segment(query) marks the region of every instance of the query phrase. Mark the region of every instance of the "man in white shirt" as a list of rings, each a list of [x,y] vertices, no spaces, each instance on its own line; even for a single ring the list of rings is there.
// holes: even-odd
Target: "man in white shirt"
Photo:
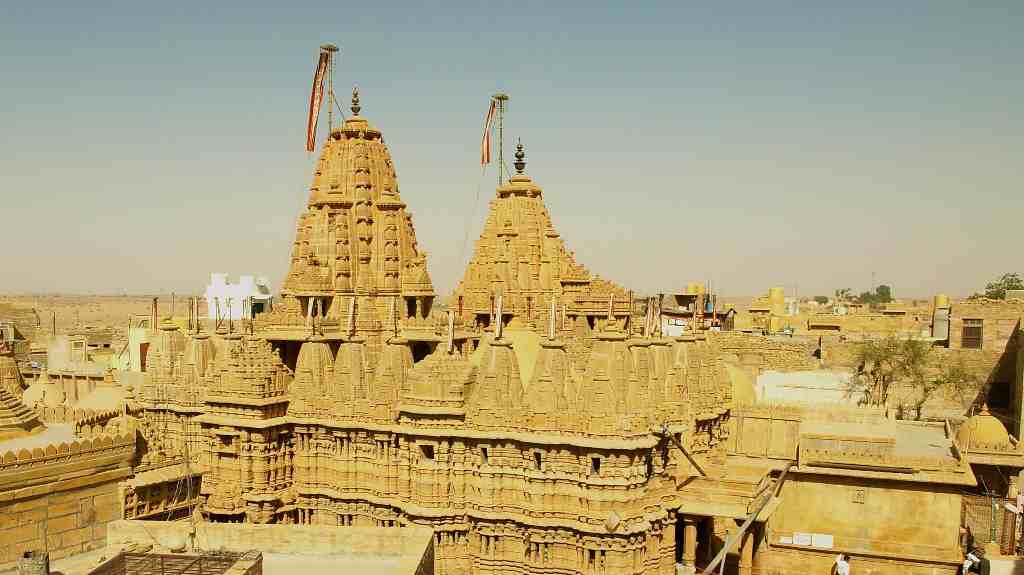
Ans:
[[[850,575],[849,554],[841,554],[836,558],[834,572],[835,570],[835,575]]]

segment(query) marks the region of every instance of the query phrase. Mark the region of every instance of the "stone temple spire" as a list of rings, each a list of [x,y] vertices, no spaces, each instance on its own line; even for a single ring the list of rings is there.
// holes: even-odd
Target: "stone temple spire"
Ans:
[[[29,408],[22,402],[21,375],[13,355],[13,347],[0,340],[0,440],[9,439],[41,431],[45,428],[39,420],[37,414]]]
[[[336,126],[324,144],[315,167],[306,209],[298,218],[289,269],[281,289],[282,299],[271,314],[265,314],[262,322],[267,327],[294,332],[293,337],[305,336],[315,332],[333,339],[380,331],[390,324],[388,310],[396,307],[400,310],[417,309],[421,320],[427,316],[434,291],[426,266],[426,254],[419,248],[411,216],[400,196],[394,163],[378,129],[360,114],[359,92],[357,87],[352,93],[352,113],[340,127]]]
[[[463,278],[456,288],[450,303],[466,325],[495,329],[496,302],[501,294],[504,306],[502,313],[508,325],[526,325],[541,335],[548,335],[551,309],[562,312],[564,326],[558,329],[574,329],[571,324],[580,322],[589,329],[603,328],[606,323],[624,324],[631,311],[629,293],[622,287],[596,277],[576,262],[573,254],[555,229],[544,201],[541,188],[525,173],[526,155],[521,140],[516,147],[514,166],[517,172],[503,185],[498,187],[482,230]]]

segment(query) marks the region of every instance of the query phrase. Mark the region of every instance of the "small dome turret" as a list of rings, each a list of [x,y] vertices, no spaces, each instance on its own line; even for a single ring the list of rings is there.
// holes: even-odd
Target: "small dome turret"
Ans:
[[[1010,451],[1014,449],[1008,433],[1002,422],[990,413],[987,405],[983,405],[981,411],[968,419],[963,424],[957,434],[957,440],[961,448],[968,450],[983,450]]]

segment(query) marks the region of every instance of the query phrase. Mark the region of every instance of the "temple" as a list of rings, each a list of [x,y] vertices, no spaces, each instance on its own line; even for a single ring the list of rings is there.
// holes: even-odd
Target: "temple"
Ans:
[[[201,472],[201,510],[209,521],[357,526],[425,525],[434,529],[438,573],[557,572],[586,568],[605,571],[672,572],[677,561],[675,536],[681,486],[712,482],[725,471],[725,425],[729,412],[731,382],[711,343],[697,335],[666,339],[634,317],[631,293],[580,266],[553,227],[540,187],[526,175],[524,147],[516,152],[516,175],[497,190],[471,262],[446,311],[440,311],[410,216],[399,194],[395,168],[380,132],[364,118],[355,92],[351,116],[332,130],[317,162],[306,211],[300,216],[280,300],[250,323],[185,334],[165,321],[150,349],[147,381],[137,398],[152,429],[152,448],[171,458],[190,457]]]

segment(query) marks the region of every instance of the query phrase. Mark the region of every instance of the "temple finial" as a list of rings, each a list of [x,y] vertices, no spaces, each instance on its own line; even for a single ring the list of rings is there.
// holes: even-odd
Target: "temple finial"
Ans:
[[[516,160],[514,165],[518,174],[522,174],[524,170],[526,165],[525,160],[525,156],[524,147],[521,142],[521,140],[517,140],[517,146],[515,156]]]
[[[359,115],[361,108],[359,98],[358,86],[353,88],[352,95],[351,110],[354,115]]]

